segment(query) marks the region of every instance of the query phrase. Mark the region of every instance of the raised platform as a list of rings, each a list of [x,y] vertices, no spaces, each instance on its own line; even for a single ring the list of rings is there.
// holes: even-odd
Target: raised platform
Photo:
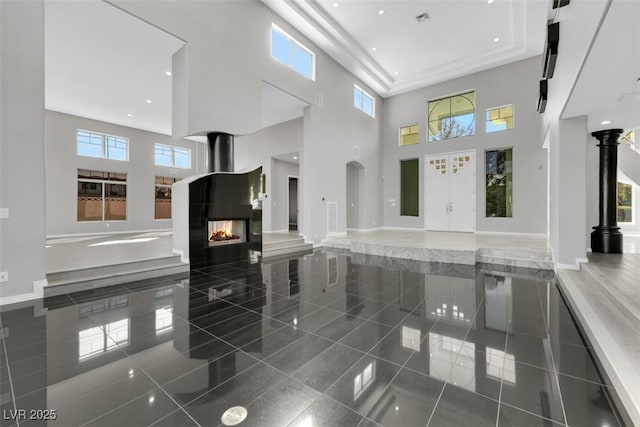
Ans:
[[[350,231],[345,234],[331,236],[322,242],[323,246],[350,250],[351,252],[405,259],[468,265],[479,263],[528,268],[554,270],[552,256],[548,250],[546,237],[523,235],[484,234],[393,230],[376,230],[369,232]]]
[[[313,245],[305,242],[304,237],[298,234],[298,232],[290,232],[288,233],[263,233],[263,251],[262,253],[263,259],[298,253],[310,253],[313,249]]]
[[[580,271],[559,270],[557,274],[561,290],[575,315],[578,319],[602,364],[602,368],[615,388],[622,405],[626,409],[631,425],[640,425],[640,255],[636,254],[589,254],[589,264],[583,264]]]

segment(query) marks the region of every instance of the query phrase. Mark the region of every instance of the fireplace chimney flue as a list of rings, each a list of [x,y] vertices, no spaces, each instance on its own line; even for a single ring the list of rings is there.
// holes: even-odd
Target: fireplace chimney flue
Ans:
[[[212,132],[207,134],[209,159],[208,172],[234,172],[234,139],[233,135],[219,132]]]

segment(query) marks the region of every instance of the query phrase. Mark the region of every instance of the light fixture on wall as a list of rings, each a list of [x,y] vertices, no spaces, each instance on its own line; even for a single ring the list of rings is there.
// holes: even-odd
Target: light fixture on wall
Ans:
[[[604,120],[606,121],[602,121],[601,124],[602,125],[607,125],[611,124],[611,121],[609,120]]]
[[[418,23],[424,22],[425,21],[430,18],[428,13],[426,12],[423,13],[415,17]]]
[[[537,106],[537,110],[540,114],[545,112],[548,96],[548,82],[545,78],[544,80],[540,80],[539,85],[539,96]]]
[[[547,39],[545,45],[545,54],[543,68],[543,78],[548,79],[553,77],[558,53],[560,22],[548,24],[547,31]]]
[[[553,3],[553,9],[555,9],[566,6],[570,4],[570,0],[554,0]]]

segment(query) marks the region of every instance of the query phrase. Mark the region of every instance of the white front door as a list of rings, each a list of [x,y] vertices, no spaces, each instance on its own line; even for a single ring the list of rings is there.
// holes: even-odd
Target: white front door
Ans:
[[[425,156],[425,165],[426,195],[425,199],[426,223],[427,230],[442,231],[452,231],[471,232],[475,231],[475,150]]]

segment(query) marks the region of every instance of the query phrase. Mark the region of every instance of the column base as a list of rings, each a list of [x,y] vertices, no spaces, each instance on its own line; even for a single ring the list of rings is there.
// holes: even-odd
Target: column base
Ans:
[[[623,236],[619,227],[611,227],[611,228],[596,226],[591,234],[591,246],[592,252],[599,253],[604,253],[621,254],[623,251]]]

